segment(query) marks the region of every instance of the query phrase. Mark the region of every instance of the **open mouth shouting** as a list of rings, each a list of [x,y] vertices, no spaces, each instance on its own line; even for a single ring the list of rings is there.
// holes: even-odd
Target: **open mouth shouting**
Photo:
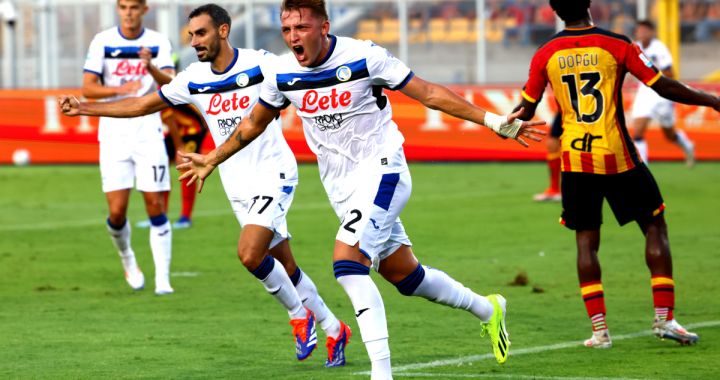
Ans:
[[[291,49],[293,52],[298,62],[304,63],[307,59],[308,58],[306,54],[305,55],[305,50],[303,46],[301,45],[293,45]]]

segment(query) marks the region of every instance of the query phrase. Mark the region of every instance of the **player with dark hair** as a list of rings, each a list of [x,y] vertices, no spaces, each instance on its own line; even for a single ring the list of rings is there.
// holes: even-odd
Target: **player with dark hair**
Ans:
[[[445,87],[420,79],[403,63],[383,48],[370,42],[330,35],[330,25],[323,0],[285,0],[281,8],[281,32],[290,52],[267,62],[262,68],[265,78],[258,103],[227,140],[206,156],[186,154],[192,161],[177,167],[186,172],[180,177],[202,181],[221,163],[236,154],[242,154],[279,114],[281,107],[293,104],[302,120],[306,139],[318,159],[321,178],[333,209],[340,220],[333,256],[334,275],[351,300],[362,338],[371,361],[372,379],[392,379],[387,324],[383,299],[369,274],[372,266],[403,295],[421,297],[440,304],[469,311],[481,321],[482,331],[488,331],[497,362],[506,362],[510,344],[505,327],[505,299],[498,295],[480,296],[438,269],[421,265],[415,256],[399,215],[409,200],[412,184],[402,146],[404,138],[392,118],[392,109],[383,89],[400,91],[426,106],[487,127],[526,146],[525,139],[540,140],[534,126],[544,122],[521,122],[514,113],[508,117],[491,114],[475,106]]]
[[[325,367],[345,366],[345,348],[352,334],[350,328],[336,317],[324,302],[311,278],[297,266],[291,250],[286,216],[291,207],[298,181],[296,160],[283,137],[279,121],[273,118],[264,132],[247,149],[228,160],[219,168],[222,183],[234,213],[242,228],[237,250],[238,256],[245,268],[254,275],[267,291],[287,310],[293,330],[297,358],[302,361],[309,357],[317,345],[316,320],[327,335],[328,356]],[[58,101],[65,115],[103,115],[117,117],[134,117],[185,104],[191,104],[201,111],[216,145],[221,145],[248,114],[259,98],[260,86],[264,79],[260,64],[271,57],[270,52],[233,48],[228,40],[231,24],[230,17],[224,9],[214,4],[199,6],[190,13],[188,27],[192,45],[200,62],[194,63],[158,91],[143,97],[108,103],[80,103],[72,96],[59,96]]]
[[[550,0],[550,4],[567,27],[538,49],[532,60],[529,77],[522,94],[524,98],[518,109],[524,109],[520,117],[529,118],[533,116],[547,84],[551,85],[562,112],[563,135],[561,139],[562,161],[562,223],[568,228],[576,231],[578,271],[582,296],[592,324],[593,336],[584,343],[587,347],[602,348],[612,347],[605,316],[606,312],[598,253],[603,200],[607,199],[619,224],[623,225],[633,221],[637,222],[646,240],[645,258],[650,271],[655,315],[653,330],[658,337],[672,339],[684,344],[697,343],[698,336],[682,327],[674,317],[675,298],[671,256],[664,213],[665,204],[653,176],[639,158],[625,124],[621,93],[624,76],[628,71],[663,97],[681,103],[711,107],[720,112],[720,98],[690,88],[681,83],[662,75],[642,53],[638,46],[626,37],[595,27],[589,13],[590,0]]]
[[[636,94],[632,108],[632,117],[633,137],[640,156],[644,162],[648,163],[648,147],[644,137],[647,128],[652,118],[658,121],[665,137],[683,150],[688,167],[692,167],[695,163],[694,144],[682,130],[675,128],[676,116],[673,102],[662,97],[648,87],[640,85]],[[666,77],[674,78],[675,74],[673,68],[673,58],[667,47],[655,37],[655,26],[651,21],[642,20],[637,22],[635,29],[636,42],[645,55]]]

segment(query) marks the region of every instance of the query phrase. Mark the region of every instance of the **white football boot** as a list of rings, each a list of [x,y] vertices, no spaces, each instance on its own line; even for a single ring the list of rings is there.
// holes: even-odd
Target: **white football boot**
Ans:
[[[653,324],[653,330],[656,336],[661,339],[669,339],[674,340],[683,345],[691,345],[697,343],[699,339],[699,335],[688,331],[683,327],[674,319],[661,322],[656,318]]]
[[[126,281],[131,288],[136,291],[144,289],[144,276],[142,272],[138,266],[134,265],[134,266],[125,269],[125,277]]]
[[[594,331],[592,337],[584,341],[584,346],[591,348],[604,349],[611,348],[612,344],[608,329],[601,329],[603,330]]]
[[[174,289],[170,286],[169,278],[158,278],[156,275],[155,284],[156,282],[155,293],[156,295],[160,296],[172,294],[174,293]]]

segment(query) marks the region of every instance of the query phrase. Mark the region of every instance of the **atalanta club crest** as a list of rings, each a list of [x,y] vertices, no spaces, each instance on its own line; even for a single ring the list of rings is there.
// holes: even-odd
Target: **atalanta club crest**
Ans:
[[[240,87],[244,87],[248,85],[249,81],[249,76],[245,73],[240,73],[236,78],[236,84]]]
[[[350,68],[346,66],[342,66],[338,68],[336,72],[336,76],[339,81],[344,82],[348,81],[351,77],[352,76],[352,72]]]

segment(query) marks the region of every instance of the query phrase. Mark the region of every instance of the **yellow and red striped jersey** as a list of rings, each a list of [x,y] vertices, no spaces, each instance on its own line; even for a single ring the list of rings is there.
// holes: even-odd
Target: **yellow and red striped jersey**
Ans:
[[[647,86],[654,84],[661,75],[651,62],[631,40],[624,36],[592,26],[586,28],[562,30],[536,52],[531,62],[529,78],[521,94],[528,102],[536,103],[541,99],[547,83],[551,85],[562,114],[563,133],[561,137],[563,171],[602,174],[614,174],[630,170],[641,162],[627,130],[624,115],[621,89],[626,72],[630,72]]]
[[[164,109],[161,113],[161,117],[164,123],[171,115],[175,118],[179,131],[180,136],[184,136],[200,134],[202,131],[207,129],[206,123],[193,106],[186,104]]]

